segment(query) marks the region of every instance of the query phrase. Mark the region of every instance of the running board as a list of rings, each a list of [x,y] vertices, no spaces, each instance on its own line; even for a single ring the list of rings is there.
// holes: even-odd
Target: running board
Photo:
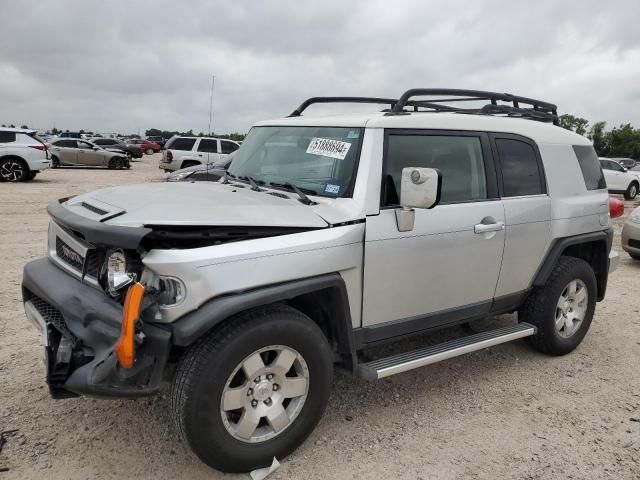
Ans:
[[[496,345],[508,342],[535,334],[537,329],[532,325],[527,323],[518,323],[518,324],[455,339],[446,342],[404,353],[399,354],[360,364],[358,368],[359,376],[368,380],[375,380],[424,366]]]

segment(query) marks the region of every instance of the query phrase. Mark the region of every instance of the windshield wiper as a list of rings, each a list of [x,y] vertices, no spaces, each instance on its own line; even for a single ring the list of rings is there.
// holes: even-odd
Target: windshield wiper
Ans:
[[[258,181],[253,178],[254,177],[248,176],[239,176],[238,179],[248,181],[251,186],[251,190],[260,192],[261,191],[262,191],[259,186],[259,184],[265,184],[265,182],[263,181]]]
[[[306,205],[315,205],[316,203],[307,196],[302,189],[296,186],[289,182],[281,183],[273,182],[268,183],[275,187],[286,188],[294,191],[300,197],[300,201]],[[303,189],[314,195],[318,193],[313,190],[307,189]]]

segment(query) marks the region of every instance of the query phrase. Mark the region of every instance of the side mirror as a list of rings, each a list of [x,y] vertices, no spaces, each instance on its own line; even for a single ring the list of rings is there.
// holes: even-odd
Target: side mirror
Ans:
[[[429,168],[407,167],[402,170],[400,198],[401,208],[396,210],[396,218],[398,230],[402,232],[413,230],[414,226],[415,213],[414,208],[429,209],[434,207],[439,203],[442,183],[442,177],[440,173],[437,169]]]

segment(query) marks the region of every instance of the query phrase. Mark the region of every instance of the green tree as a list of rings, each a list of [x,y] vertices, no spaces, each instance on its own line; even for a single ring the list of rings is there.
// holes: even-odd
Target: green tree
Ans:
[[[595,123],[591,128],[587,136],[593,143],[594,148],[599,156],[605,157],[608,155],[607,138],[608,134],[605,130],[606,126],[606,122],[601,121]]]
[[[565,115],[560,116],[560,126],[566,129],[571,130],[581,135],[587,133],[588,124],[589,124],[588,120],[568,114],[563,114]]]

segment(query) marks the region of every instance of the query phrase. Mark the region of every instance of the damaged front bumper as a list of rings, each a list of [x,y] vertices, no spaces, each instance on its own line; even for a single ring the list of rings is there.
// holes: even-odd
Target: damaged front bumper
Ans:
[[[138,337],[143,341],[137,345],[135,362],[132,368],[126,370],[118,364],[114,349],[120,335],[122,316],[122,306],[97,289],[82,283],[56,266],[47,257],[28,263],[24,268],[22,289],[26,315],[42,332],[48,383],[52,397],[62,398],[81,394],[110,397],[136,397],[152,395],[159,390],[168,358],[171,342],[171,332],[156,324],[143,322]]]

